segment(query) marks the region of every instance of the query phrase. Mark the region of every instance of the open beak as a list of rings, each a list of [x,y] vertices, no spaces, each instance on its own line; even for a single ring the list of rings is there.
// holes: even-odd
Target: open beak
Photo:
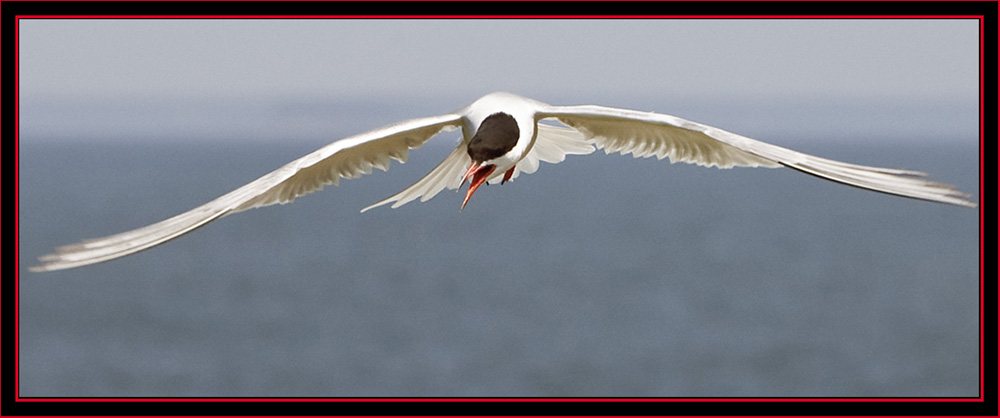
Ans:
[[[485,164],[473,162],[468,169],[463,178],[462,183],[463,184],[468,180],[470,180],[470,186],[464,199],[460,210],[464,209],[474,192],[485,182],[491,173],[495,170],[496,166],[491,164]]]

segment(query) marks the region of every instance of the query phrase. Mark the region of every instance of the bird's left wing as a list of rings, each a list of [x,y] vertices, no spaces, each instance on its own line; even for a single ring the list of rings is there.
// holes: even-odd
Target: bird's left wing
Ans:
[[[915,171],[865,166],[821,158],[752,139],[720,129],[668,115],[600,106],[587,105],[583,106],[546,106],[536,114],[538,119],[553,118],[582,132],[588,139],[607,152],[631,153],[637,157],[667,157],[673,162],[678,161],[722,168],[738,166],[763,167],[785,166],[825,179],[865,189],[912,198],[973,207],[977,205],[965,198],[969,196],[946,184],[928,181],[925,174]]]
[[[563,162],[568,155],[585,155],[594,152],[595,148],[579,130],[538,123],[536,140],[534,145],[519,163],[515,167],[510,180],[517,179],[520,173],[531,174],[537,171],[542,161],[553,164]],[[490,180],[490,184],[501,183],[502,176]]]
[[[337,185],[341,178],[355,178],[371,173],[373,168],[387,170],[392,159],[405,163],[410,149],[417,148],[442,131],[455,129],[461,126],[461,114],[449,114],[440,116],[410,120],[340,140],[304,156],[233,191],[192,210],[151,225],[115,235],[57,248],[55,253],[40,257],[41,265],[30,268],[33,272],[65,269],[106,261],[144,250],[182,235],[223,216],[249,209],[279,203],[287,203],[302,195],[322,189],[325,184]]]

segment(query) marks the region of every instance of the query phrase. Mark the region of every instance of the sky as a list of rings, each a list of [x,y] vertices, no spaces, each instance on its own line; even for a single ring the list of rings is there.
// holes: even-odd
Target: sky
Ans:
[[[105,100],[127,108],[162,99],[212,99],[254,101],[277,97],[305,97],[342,100],[362,98],[452,100],[442,111],[455,109],[490,91],[509,91],[555,104],[595,103],[668,112],[664,103],[700,102],[705,107],[758,102],[839,100],[890,103],[928,102],[963,106],[957,112],[974,113],[979,103],[979,22],[975,20],[916,19],[804,19],[494,20],[365,20],[321,19],[250,20],[214,19],[22,19],[19,26],[19,89],[28,134],[36,123],[43,134],[83,112],[81,102]],[[117,123],[126,116],[115,112],[77,117],[92,125]],[[52,103],[77,103],[77,108],[52,109]],[[60,132],[88,132],[83,124]],[[413,117],[438,113],[427,111]]]

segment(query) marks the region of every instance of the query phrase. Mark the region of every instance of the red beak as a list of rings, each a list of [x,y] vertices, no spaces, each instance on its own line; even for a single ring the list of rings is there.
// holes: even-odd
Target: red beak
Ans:
[[[496,166],[491,164],[483,165],[480,163],[473,162],[468,169],[463,178],[462,184],[471,177],[470,185],[467,193],[464,199],[460,210],[464,208],[471,197],[478,187],[483,184],[491,173],[495,170]]]

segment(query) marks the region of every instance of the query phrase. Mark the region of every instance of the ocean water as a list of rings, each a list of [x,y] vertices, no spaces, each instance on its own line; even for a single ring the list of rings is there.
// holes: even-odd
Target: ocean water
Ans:
[[[504,185],[484,187],[460,213],[461,194],[446,191],[431,201],[359,213],[359,209],[394,193],[419,178],[450,151],[447,144],[413,152],[411,162],[298,199],[294,204],[258,209],[228,217],[154,249],[111,262],[62,272],[28,274],[27,267],[54,247],[146,225],[197,206],[318,147],[326,142],[238,143],[188,139],[156,143],[21,141],[18,154],[19,394],[26,397],[85,396],[536,397],[592,396],[607,397],[824,396],[873,397],[978,396],[980,240],[979,210],[898,198],[830,183],[786,169],[714,169],[599,153],[575,157]],[[978,197],[979,152],[974,142],[939,145],[878,137],[868,142],[819,141],[794,147],[821,156],[860,163],[923,170]]]

